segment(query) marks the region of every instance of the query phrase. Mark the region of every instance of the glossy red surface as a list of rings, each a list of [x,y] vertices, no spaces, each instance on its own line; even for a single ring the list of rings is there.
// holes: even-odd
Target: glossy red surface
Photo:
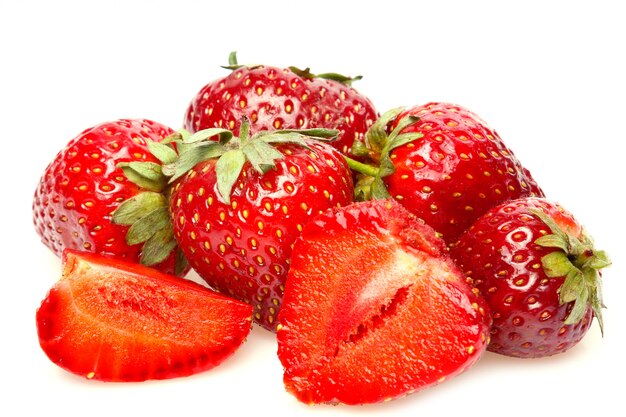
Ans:
[[[431,103],[408,109],[397,117],[396,122],[408,115],[419,117],[419,121],[405,128],[402,132],[421,132],[423,137],[393,150],[391,156],[397,171],[383,179],[391,196],[442,234],[447,243],[454,243],[460,234],[469,227],[479,217],[491,208],[505,201],[524,196],[542,196],[543,193],[531,176],[502,141],[496,132],[474,113],[459,106],[446,103]]]
[[[140,188],[128,180],[120,168],[115,167],[120,162],[140,161],[159,162],[148,150],[146,140],[159,141],[173,132],[170,128],[155,122],[143,119],[131,120],[124,119],[97,125],[84,131],[68,143],[48,166],[43,174],[34,195],[32,208],[34,225],[44,244],[60,256],[65,248],[86,251],[139,262],[142,245],[129,246],[125,242],[128,226],[115,225],[111,223],[111,213],[125,200],[137,194]],[[175,273],[175,254],[156,267],[168,273]]]
[[[276,167],[261,176],[247,161],[233,189],[230,204],[226,204],[216,191],[215,159],[200,163],[174,186],[171,199],[171,212],[176,236],[185,255],[196,272],[210,285],[216,289],[255,306],[255,320],[267,328],[275,329],[277,314],[281,304],[293,243],[305,225],[316,215],[330,207],[342,206],[352,202],[353,187],[350,172],[344,160],[334,148],[321,143],[311,143],[311,150],[295,145],[281,145],[278,149],[288,155],[276,161]]]
[[[547,277],[542,265],[542,257],[558,249],[538,246],[535,242],[538,238],[551,232],[546,224],[529,213],[529,209],[539,209],[549,214],[565,230],[577,237],[581,236],[581,227],[571,214],[555,204],[544,199],[524,199],[510,202],[494,208],[482,217],[463,235],[452,249],[452,256],[467,276],[472,285],[480,291],[492,310],[493,320],[489,350],[506,355],[520,357],[534,357],[547,356],[566,351],[582,339],[592,324],[592,309],[588,307],[584,318],[577,324],[565,325],[564,320],[572,309],[573,303],[559,304],[559,292],[565,277]]]
[[[377,118],[377,113],[371,101],[351,87],[332,80],[300,77],[288,69],[265,66],[258,66],[249,68],[244,66],[237,69],[227,76],[211,82],[202,88],[192,100],[185,115],[184,127],[191,131],[215,127],[221,127],[233,130],[237,135],[243,115],[251,120],[251,134],[264,130],[318,128],[337,129],[341,132],[332,145],[346,155],[355,140],[363,141],[364,134]]]

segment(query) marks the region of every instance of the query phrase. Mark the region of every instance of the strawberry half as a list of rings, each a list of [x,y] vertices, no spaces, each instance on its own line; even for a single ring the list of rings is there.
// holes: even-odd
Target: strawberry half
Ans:
[[[250,332],[252,308],[248,305],[225,297],[190,281],[161,273],[148,267],[96,255],[67,250],[63,257],[64,266],[62,278],[53,286],[37,311],[36,320],[40,345],[51,361],[68,371],[90,379],[122,382],[172,378],[186,376],[213,368],[235,352]]]
[[[441,382],[465,370],[477,360],[486,347],[491,319],[484,301],[475,295],[461,273],[448,257],[443,241],[436,237],[435,231],[392,200],[375,200],[326,211],[306,226],[295,244],[277,332],[279,358],[284,367],[284,382],[287,390],[304,403],[335,403],[360,404],[392,399]]]

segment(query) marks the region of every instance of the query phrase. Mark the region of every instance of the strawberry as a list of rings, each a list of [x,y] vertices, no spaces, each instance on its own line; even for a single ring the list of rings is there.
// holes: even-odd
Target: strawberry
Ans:
[[[594,249],[592,241],[572,214],[555,203],[543,198],[524,198],[499,205],[482,216],[460,238],[452,250],[452,256],[465,273],[469,282],[484,296],[492,311],[494,320],[489,350],[505,355],[526,358],[549,356],[563,352],[577,344],[590,328],[594,314],[602,328],[601,268],[610,265],[606,253]]]
[[[474,294],[461,273],[448,256],[444,243],[433,230],[392,199],[370,201],[328,210],[309,223],[295,243],[281,311],[277,336],[279,358],[284,367],[284,382],[286,389],[304,403],[335,403],[360,404],[392,399],[441,382],[465,370],[478,360],[486,347],[491,318],[484,300]]]
[[[216,128],[198,132],[183,141],[187,148],[177,162],[163,168],[172,175],[173,183],[170,206],[175,235],[186,257],[194,269],[211,287],[255,306],[255,321],[267,329],[275,330],[276,315],[280,307],[291,254],[291,246],[306,223],[315,215],[329,207],[345,205],[352,202],[353,188],[351,173],[340,153],[328,144],[302,136],[306,133],[319,138],[337,134],[325,130],[259,132],[250,139],[247,120],[244,118],[239,137],[233,137],[232,132]],[[222,135],[219,141],[211,140],[216,134]]]
[[[68,371],[90,379],[121,382],[172,378],[186,376],[213,368],[232,355],[243,342],[251,329],[252,307],[223,296],[193,282],[162,273],[154,269],[137,264],[89,253],[66,250],[63,256],[63,276],[50,290],[35,315],[40,346],[51,361]]]
[[[365,133],[378,116],[370,100],[351,87],[351,83],[361,77],[352,78],[333,73],[314,75],[307,69],[303,70],[293,67],[284,69],[262,65],[248,66],[238,65],[234,51],[230,56],[228,69],[233,71],[227,76],[213,81],[203,87],[192,100],[185,115],[184,128],[191,132],[214,127],[227,128],[238,134],[237,128],[243,115],[251,120],[251,133],[265,130],[323,128],[339,130],[339,135],[333,145],[342,152],[347,154],[355,140],[362,141]]]
[[[454,243],[460,234],[472,224],[474,220],[491,208],[505,201],[526,196],[544,196],[542,191],[529,173],[506,146],[496,132],[474,113],[462,107],[446,103],[431,103],[406,109],[395,109],[385,114],[368,132],[365,145],[357,144],[356,154],[369,155],[379,165],[377,169],[350,164],[356,170],[369,175],[357,188],[364,197],[386,198],[393,197],[437,230],[448,244]]]
[[[60,257],[65,248],[92,252],[137,262],[142,261],[167,273],[183,274],[188,270],[174,250],[176,243],[169,225],[166,199],[158,193],[164,189],[167,181],[160,174],[159,161],[150,153],[154,142],[160,141],[174,132],[169,128],[153,121],[143,119],[131,120],[123,119],[104,123],[85,130],[67,144],[45,170],[36,189],[32,207],[35,227],[44,244]],[[133,200],[122,211],[115,221],[114,214],[124,200]],[[142,218],[138,225],[129,230],[131,225]]]

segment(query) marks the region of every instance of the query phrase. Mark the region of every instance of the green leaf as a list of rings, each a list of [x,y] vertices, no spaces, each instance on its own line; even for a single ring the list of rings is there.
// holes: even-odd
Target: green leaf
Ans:
[[[219,138],[218,142],[223,144],[229,141],[233,137],[233,133],[229,130],[221,128],[208,128],[196,132],[187,138],[183,140],[183,143],[188,144],[192,144],[203,141],[206,141],[215,136],[218,136]]]
[[[230,204],[230,196],[232,189],[240,174],[246,160],[243,150],[238,149],[226,151],[218,160],[215,167],[216,171],[218,190],[223,200],[228,204]]]
[[[256,136],[252,141],[258,141],[263,142],[269,144],[294,144],[305,148],[310,149],[307,142],[303,136],[295,132],[284,132],[277,134],[274,132],[262,132]]]
[[[582,272],[574,267],[568,274],[561,287],[559,291],[559,303],[564,304],[575,300],[581,295],[584,285],[585,285]]]
[[[334,129],[313,128],[309,129],[287,129],[272,131],[271,132],[265,131],[259,133],[260,136],[280,136],[284,134],[290,134],[295,133],[302,137],[309,137],[317,139],[333,139],[339,134],[339,130]],[[271,140],[264,139],[268,144]]]
[[[152,191],[158,192],[162,191],[165,186],[166,180],[162,173],[161,166],[151,162],[124,162],[116,164],[118,168],[121,168],[126,177],[132,182],[142,188]]]
[[[535,240],[535,243],[540,246],[545,247],[558,248],[566,252],[568,251],[568,242],[560,236],[553,234],[548,234],[541,237]]]
[[[367,132],[365,138],[365,142],[370,149],[375,153],[381,153],[388,141],[388,136],[384,126],[382,127],[373,125]]]
[[[552,217],[548,215],[543,211],[539,209],[531,208],[529,212],[539,218],[542,222],[546,224],[552,233],[560,237],[565,241],[569,241],[569,239],[565,232],[559,227]]]
[[[331,73],[313,74],[308,67],[303,70],[298,68],[294,66],[290,66],[289,69],[295,74],[302,78],[309,79],[317,78],[322,79],[332,80],[348,86],[350,86],[355,81],[362,79],[362,76],[358,76],[352,77],[347,76],[336,73]]]
[[[567,276],[572,270],[577,268],[570,261],[565,253],[561,251],[556,251],[548,254],[542,257],[541,261],[545,272],[548,277],[560,277]]]
[[[573,307],[568,316],[563,323],[569,325],[578,323],[584,317],[586,310],[588,306],[588,297],[589,295],[588,290],[584,285],[580,295],[576,300]]]
[[[599,327],[600,325],[601,334],[604,335],[604,326],[602,314],[602,310],[605,306],[603,305],[602,298],[601,286],[599,282],[598,282],[595,288],[591,290],[590,299],[590,304],[594,313],[594,314],[598,321]]]
[[[371,185],[371,195],[373,199],[385,199],[392,198],[388,191],[381,178],[377,176],[374,180]]]
[[[395,167],[388,153],[384,153],[380,161],[379,168],[379,178],[383,178],[394,173],[395,171]]]
[[[252,140],[245,145],[242,150],[246,158],[251,164],[256,171],[262,174],[266,173],[270,169],[275,167],[275,160],[283,158],[283,154],[270,145],[261,140]]]
[[[323,73],[318,75],[317,73],[316,78],[332,80],[338,82],[347,86],[351,86],[353,82],[360,80],[363,78],[361,75],[351,77],[336,73]]]
[[[369,155],[370,151],[365,144],[359,140],[355,140],[351,148],[350,152],[354,155],[358,157],[365,157]]]
[[[396,107],[386,111],[380,117],[374,124],[374,125],[378,125],[384,127],[385,127],[391,122],[400,114],[405,110],[405,107],[401,106],[400,107]]]
[[[389,143],[387,148],[387,152],[391,152],[394,149],[423,137],[423,134],[418,132],[412,132],[410,133],[406,133],[395,136]]]
[[[174,142],[178,142],[183,140],[183,134],[185,133],[189,136],[189,132],[183,129],[180,130],[171,134],[167,136],[159,142],[157,143],[165,144],[169,144]]]
[[[126,241],[128,245],[132,245],[144,242],[149,239],[159,230],[166,227],[171,227],[168,207],[164,206],[156,209],[137,220],[129,229],[126,236]]]
[[[570,234],[563,232],[566,237],[568,244],[568,249],[567,251],[569,255],[576,256],[584,255],[592,246],[591,245],[582,243],[578,238]]]
[[[401,131],[405,129],[407,127],[419,121],[419,117],[411,115],[408,115],[399,120],[399,121],[397,125],[394,129],[390,134],[389,136],[391,137],[395,137],[399,135]]]
[[[186,151],[186,149],[194,145],[188,145],[183,142],[188,139],[191,135],[191,133],[184,129],[180,129],[180,130],[167,137],[158,143],[169,145],[177,152],[177,155],[180,155]]]
[[[228,62],[229,62],[229,66],[234,66],[238,65],[236,54],[236,51],[232,51],[229,55]]]
[[[583,266],[583,268],[591,268],[595,270],[599,270],[607,267],[611,265],[611,261],[608,255],[605,251],[600,250],[594,251],[592,256],[587,260]]]
[[[233,70],[240,68],[243,65],[239,65],[237,61],[236,53],[237,52],[233,51],[229,54],[228,62],[230,63],[226,66],[222,66],[222,68]]]
[[[387,127],[404,109],[404,107],[398,107],[389,110],[382,115],[368,130],[365,135],[365,142],[372,151],[377,152],[381,152],[388,142]]]
[[[140,260],[142,264],[149,266],[155,265],[161,262],[163,262],[176,247],[177,243],[174,237],[173,231],[171,227],[167,227],[159,230],[151,237],[146,242],[143,247]]]
[[[174,162],[178,158],[178,154],[176,152],[172,147],[162,143],[152,141],[148,139],[147,141],[147,145],[151,153],[160,161],[164,164],[169,164]]]
[[[176,255],[175,272],[176,276],[180,276],[184,272],[188,265],[188,262],[181,249],[178,246]]]
[[[311,79],[315,77],[315,75],[311,73],[310,68],[305,68],[304,70],[294,66],[289,66],[288,68],[295,74],[300,77],[303,78],[307,79]]]
[[[142,192],[123,202],[112,214],[112,223],[123,225],[131,225],[149,213],[160,207],[165,207],[167,204],[167,199],[160,193],[145,191],[147,192]]]
[[[239,135],[240,147],[243,146],[249,141],[250,137],[250,122],[249,118],[245,115],[244,114],[241,118],[240,128],[239,131]]]
[[[185,174],[199,163],[206,160],[219,157],[227,151],[224,146],[217,142],[202,142],[204,143],[199,143],[183,152],[173,164],[163,166],[163,173],[170,177],[169,182],[170,184]]]

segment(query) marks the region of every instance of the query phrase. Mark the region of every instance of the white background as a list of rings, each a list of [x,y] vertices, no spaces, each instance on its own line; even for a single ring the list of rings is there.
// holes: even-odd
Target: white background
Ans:
[[[0,0],[0,103],[3,186],[1,205],[0,378],[3,384],[0,415],[188,415],[374,415],[543,415],[624,414],[618,396],[624,372],[624,250],[619,237],[625,235],[623,215],[625,116],[624,45],[626,30],[619,2],[595,1],[454,2],[444,1],[237,1],[207,2],[175,1],[36,2]],[[486,353],[472,369],[453,380],[394,402],[362,407],[303,406],[284,391],[274,336],[255,327],[246,343],[232,358],[214,370],[185,379],[135,384],[108,384],[80,379],[52,365],[38,346],[34,319],[36,308],[60,274],[60,261],[40,243],[31,221],[31,201],[40,173],[69,139],[93,124],[124,117],[145,117],[179,128],[189,99],[208,81],[228,74],[223,68],[230,50],[238,51],[240,63],[311,67],[313,72],[338,72],[365,77],[354,86],[373,101],[379,110],[437,100],[455,102],[476,111],[497,130],[549,196],[575,213],[615,263],[605,273],[605,338],[595,324],[581,344],[563,355],[540,360],[519,360]]]

